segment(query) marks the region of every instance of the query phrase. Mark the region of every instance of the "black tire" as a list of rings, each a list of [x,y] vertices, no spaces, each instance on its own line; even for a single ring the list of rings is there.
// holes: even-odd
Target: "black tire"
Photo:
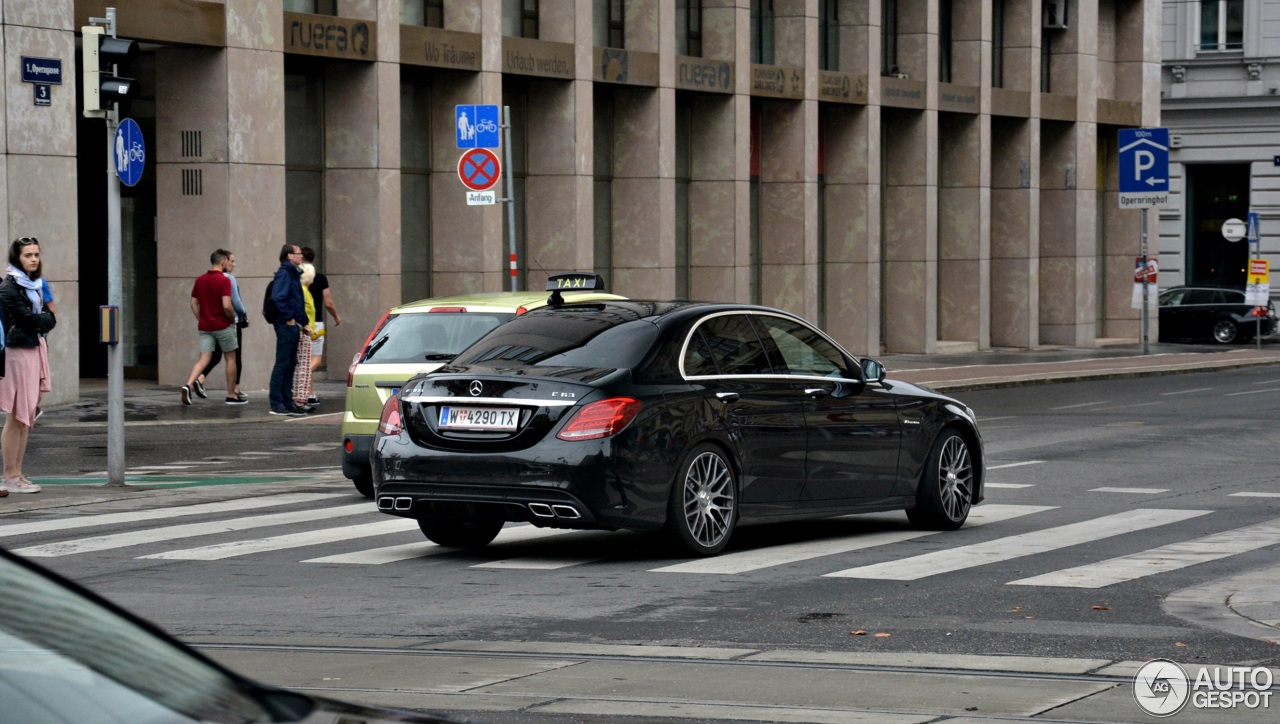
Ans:
[[[710,444],[703,444],[696,447],[688,454],[673,483],[668,504],[668,530],[685,550],[697,556],[713,556],[721,552],[730,539],[738,519],[736,479],[730,461],[720,448]]]
[[[355,488],[360,494],[367,498],[373,498],[374,494],[374,487],[373,483],[372,472],[366,468],[355,478],[351,480]]]
[[[953,429],[944,429],[932,446],[918,488],[916,506],[906,512],[913,527],[930,530],[955,530],[960,528],[967,519],[973,500],[974,473],[972,453],[969,443]]]
[[[487,545],[498,535],[504,524],[504,520],[496,519],[464,520],[435,517],[417,519],[420,529],[427,539],[441,546],[461,548],[482,548]]]
[[[1230,344],[1236,341],[1239,335],[1239,330],[1235,322],[1229,319],[1220,319],[1215,322],[1212,329],[1212,336],[1215,341],[1222,344]]]

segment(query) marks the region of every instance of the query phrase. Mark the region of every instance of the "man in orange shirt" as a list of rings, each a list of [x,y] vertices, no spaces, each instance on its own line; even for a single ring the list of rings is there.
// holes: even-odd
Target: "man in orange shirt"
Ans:
[[[191,295],[191,309],[198,322],[198,332],[200,347],[200,356],[191,371],[185,385],[180,389],[183,405],[192,405],[192,385],[211,360],[214,351],[219,348],[224,355],[227,380],[227,392],[226,403],[231,404],[241,404],[235,393],[235,383],[238,346],[235,331],[235,313],[232,301],[232,288],[230,279],[226,276],[228,253],[220,249],[211,254],[211,269],[196,279]]]

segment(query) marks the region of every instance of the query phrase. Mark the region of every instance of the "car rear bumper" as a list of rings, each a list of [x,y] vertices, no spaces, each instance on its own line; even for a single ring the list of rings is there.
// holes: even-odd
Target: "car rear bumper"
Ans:
[[[352,480],[371,475],[370,454],[374,438],[374,434],[344,434],[342,445],[342,469],[345,477]]]

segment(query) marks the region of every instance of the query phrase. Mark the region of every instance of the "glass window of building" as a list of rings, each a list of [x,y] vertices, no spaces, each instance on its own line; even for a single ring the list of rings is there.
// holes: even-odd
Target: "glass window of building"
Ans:
[[[689,274],[690,260],[689,256],[690,236],[689,201],[692,176],[692,103],[689,94],[676,92],[675,137],[676,168],[675,177],[676,204],[675,255],[675,297],[685,299],[689,298]]]
[[[597,86],[594,107],[593,151],[594,195],[593,201],[594,225],[594,271],[607,279],[611,279],[612,249],[612,187],[613,175],[614,99],[612,89]]]
[[[899,69],[897,61],[897,38],[898,34],[897,23],[897,0],[882,0],[882,57],[881,62],[882,74],[893,76],[899,74]]]
[[[293,12],[326,15],[336,15],[336,0],[284,0],[282,9],[286,12]]]
[[[624,48],[625,37],[624,0],[593,0],[593,44],[598,47]]]
[[[1238,51],[1243,49],[1243,30],[1244,0],[1201,0],[1199,18],[1199,38],[1198,51]]]
[[[311,66],[290,68],[287,64],[285,79],[285,100],[286,242],[300,246],[309,246],[322,251],[324,215],[323,193],[324,185],[324,77],[317,72],[309,72]]]
[[[443,28],[443,0],[401,0],[401,24],[439,28]]]
[[[772,5],[772,0],[751,0],[750,15],[751,50],[753,63],[772,65],[775,61],[774,46],[774,17]]]
[[[538,15],[539,11],[538,0],[503,0],[502,4],[503,14],[502,21],[503,35],[515,37],[538,38]]]
[[[1003,87],[1003,65],[1005,45],[1004,21],[1005,15],[1005,0],[993,0],[992,5],[992,87]]]
[[[819,66],[821,70],[834,71],[840,71],[839,56],[840,31],[838,9],[838,0],[820,0],[819,7]]]
[[[701,8],[701,0],[676,0],[676,51],[678,55],[697,57],[702,57]]]
[[[431,168],[431,86],[422,78],[406,75],[401,84],[401,299],[408,301],[432,296],[431,279],[432,261],[431,238],[431,199],[430,190]]]

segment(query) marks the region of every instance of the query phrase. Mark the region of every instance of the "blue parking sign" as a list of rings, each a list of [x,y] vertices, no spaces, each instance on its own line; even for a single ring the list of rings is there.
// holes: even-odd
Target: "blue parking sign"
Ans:
[[[1118,136],[1119,196],[1121,208],[1148,208],[1167,204],[1169,191],[1169,134],[1167,128],[1119,129]]]
[[[484,148],[500,148],[499,114],[497,105],[457,105],[456,110],[456,133],[457,147],[461,149]]]

